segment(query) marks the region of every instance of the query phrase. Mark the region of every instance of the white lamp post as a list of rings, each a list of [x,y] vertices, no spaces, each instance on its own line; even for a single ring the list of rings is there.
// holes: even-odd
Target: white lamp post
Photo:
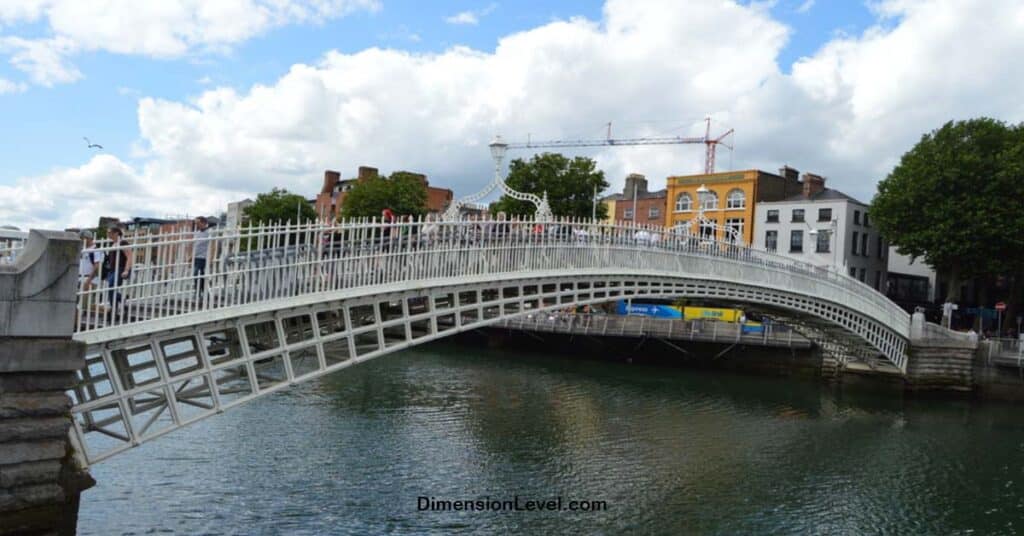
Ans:
[[[523,201],[529,201],[536,206],[535,219],[539,221],[549,221],[554,218],[547,200],[546,191],[541,198],[532,194],[518,192],[508,187],[505,183],[501,173],[502,162],[508,149],[509,145],[502,140],[500,136],[496,136],[489,146],[495,166],[494,179],[480,192],[459,200],[451,204],[444,214],[444,220],[449,221],[457,221],[459,217],[459,209],[466,204],[474,203],[482,199],[495,189],[512,198]]]
[[[496,136],[494,140],[489,145],[490,151],[495,164],[495,176],[500,178],[501,165],[508,148],[508,144],[503,141],[500,136]]]
[[[707,221],[704,216],[704,208],[705,200],[710,191],[705,184],[700,184],[702,185],[696,189],[698,209],[697,215],[694,221],[697,227],[697,231],[696,235],[701,239],[705,239],[702,233],[702,228]]]
[[[832,243],[832,239],[835,234],[834,230],[836,226],[836,220],[831,220],[829,223],[829,229],[824,229],[820,230],[816,228],[811,228],[808,234],[811,239],[815,244],[815,250],[817,250],[817,237],[819,232],[826,233],[829,243],[829,248],[832,254],[832,260],[830,266],[831,269],[836,270],[835,262],[836,254],[835,249],[835,244]],[[805,221],[805,225],[809,226]]]

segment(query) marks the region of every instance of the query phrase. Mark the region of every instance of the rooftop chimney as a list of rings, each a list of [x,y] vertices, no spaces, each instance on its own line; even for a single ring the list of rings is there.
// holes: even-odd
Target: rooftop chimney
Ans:
[[[802,186],[803,189],[802,193],[804,198],[809,198],[815,194],[824,190],[825,178],[815,174],[805,172],[803,175]]]
[[[335,187],[340,179],[340,173],[337,171],[329,170],[325,170],[323,184],[322,188],[321,193],[332,193]]]
[[[644,175],[635,173],[631,173],[626,177],[624,189],[624,195],[628,198],[632,198],[633,193],[635,190],[638,194],[647,192],[647,181]]]
[[[374,178],[378,178],[378,169],[373,167],[365,166],[359,166],[357,180],[360,182]]]
[[[785,165],[779,169],[779,175],[787,179],[795,182],[799,180],[799,172],[798,170],[787,165]]]

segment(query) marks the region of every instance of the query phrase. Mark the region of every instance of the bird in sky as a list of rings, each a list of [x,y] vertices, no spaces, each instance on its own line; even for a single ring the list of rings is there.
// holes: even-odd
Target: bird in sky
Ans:
[[[90,148],[103,149],[102,145],[91,143],[90,141],[87,137],[83,137],[83,138],[87,144],[87,148]]]

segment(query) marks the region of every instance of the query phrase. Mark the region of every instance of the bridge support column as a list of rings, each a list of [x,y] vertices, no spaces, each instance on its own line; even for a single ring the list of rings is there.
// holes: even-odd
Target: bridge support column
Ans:
[[[978,346],[978,339],[960,335],[935,325],[926,323],[923,314],[915,312],[912,317],[910,342],[905,380],[907,389],[913,391],[949,391],[970,392],[974,390],[974,368]]]
[[[76,381],[75,371],[84,366],[84,345],[71,340],[75,318],[75,296],[79,239],[71,233],[33,231],[16,264],[0,266],[0,534],[75,534],[80,491],[92,486],[95,482],[76,460],[69,432],[72,425],[71,401],[66,392]]]

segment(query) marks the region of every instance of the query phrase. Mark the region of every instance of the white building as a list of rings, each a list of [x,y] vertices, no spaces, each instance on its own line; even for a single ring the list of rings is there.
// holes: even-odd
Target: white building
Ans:
[[[779,201],[758,203],[755,210],[754,223],[754,246],[775,251],[783,255],[818,266],[829,267],[849,275],[883,292],[886,288],[888,248],[876,230],[871,224],[867,205],[843,193],[824,186],[825,178],[805,172],[802,178],[803,190],[801,194]]]
[[[245,217],[244,213],[245,209],[254,204],[253,200],[246,198],[246,199],[228,204],[224,226],[229,229],[240,227],[245,221]]]
[[[925,302],[934,302],[936,298],[937,272],[921,258],[912,259],[910,256],[898,254],[895,246],[890,246],[888,267],[889,281],[889,290],[888,295],[896,301]]]

